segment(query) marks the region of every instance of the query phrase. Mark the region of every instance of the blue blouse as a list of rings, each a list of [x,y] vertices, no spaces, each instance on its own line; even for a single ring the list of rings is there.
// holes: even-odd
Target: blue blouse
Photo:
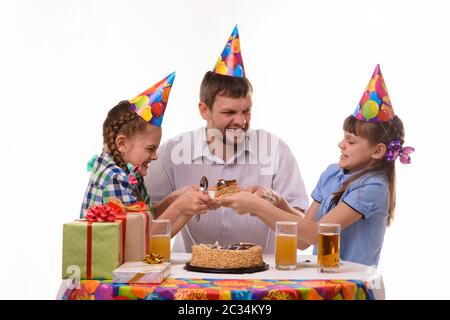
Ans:
[[[352,182],[342,196],[340,200],[348,205],[362,215],[361,219],[341,231],[340,255],[342,260],[351,261],[367,265],[376,267],[378,263],[388,219],[389,194],[389,182],[386,174],[374,173],[368,173]],[[333,195],[352,174],[350,174],[336,164],[331,164],[322,174],[315,188],[312,193],[312,198],[321,204],[316,214],[316,221],[318,221],[328,213],[334,206],[332,201]],[[314,248],[314,254],[317,254],[317,244]]]

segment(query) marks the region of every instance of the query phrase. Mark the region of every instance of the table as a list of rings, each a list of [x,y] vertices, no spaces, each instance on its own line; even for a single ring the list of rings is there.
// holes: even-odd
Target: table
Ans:
[[[382,276],[377,270],[371,267],[342,260],[339,273],[319,273],[316,269],[316,256],[308,255],[299,255],[297,259],[297,270],[285,270],[281,271],[274,268],[274,255],[263,255],[264,261],[269,264],[269,270],[250,274],[219,274],[192,272],[184,269],[184,264],[190,260],[190,253],[183,253],[173,252],[171,262],[171,274],[161,285],[149,284],[114,284],[110,281],[82,280],[79,289],[68,289],[70,280],[63,281],[56,299],[102,299],[106,300],[139,299],[153,300],[160,299],[174,299],[178,300],[195,299],[216,299],[225,300],[229,299],[246,300],[277,299],[285,300],[290,299],[302,300],[321,299],[385,299],[385,290]]]

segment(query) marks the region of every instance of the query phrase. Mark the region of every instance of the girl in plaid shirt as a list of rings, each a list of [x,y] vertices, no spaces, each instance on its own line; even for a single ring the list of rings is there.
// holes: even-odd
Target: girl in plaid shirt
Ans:
[[[149,162],[159,159],[156,152],[160,143],[162,132],[160,127],[173,80],[174,73],[130,101],[122,101],[110,110],[103,124],[103,152],[91,160],[88,166],[92,173],[85,194],[80,214],[83,218],[88,208],[94,205],[107,203],[110,198],[118,198],[126,205],[130,205],[138,201],[143,201],[148,205],[154,218],[170,219],[172,223],[172,235],[176,234],[189,220],[195,214],[206,212],[208,205],[211,201],[208,195],[199,191],[197,186],[188,186],[171,194],[158,204],[153,207],[142,179],[147,173]]]

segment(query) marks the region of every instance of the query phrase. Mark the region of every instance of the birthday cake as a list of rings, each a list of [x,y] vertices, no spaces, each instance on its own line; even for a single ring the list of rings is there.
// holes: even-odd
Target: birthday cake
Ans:
[[[235,269],[260,267],[264,265],[262,254],[263,250],[261,246],[250,243],[240,243],[231,245],[225,248],[221,246],[217,242],[214,244],[201,244],[192,246],[192,255],[190,265],[196,267],[219,269]]]
[[[219,179],[217,183],[216,188],[215,197],[219,197],[229,195],[235,193],[239,192],[239,190],[236,179],[232,180]]]

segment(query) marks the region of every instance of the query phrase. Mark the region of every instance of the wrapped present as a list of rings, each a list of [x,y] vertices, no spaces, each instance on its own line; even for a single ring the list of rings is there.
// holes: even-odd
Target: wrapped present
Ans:
[[[164,262],[156,264],[149,264],[145,262],[137,261],[139,262],[127,262],[121,265],[120,267],[113,271],[113,283],[130,283],[128,284],[137,283],[161,283],[164,279],[168,277],[170,273],[170,262]]]
[[[149,255],[150,231],[150,224],[151,218],[146,204],[142,202],[137,202],[126,207],[119,198],[110,198],[107,204],[90,207],[87,212],[86,219],[96,221],[106,218],[104,212],[108,212],[110,219],[122,222],[122,248],[124,261],[142,261],[147,253]]]
[[[149,246],[150,240],[150,224],[151,218],[146,204],[141,201],[129,206],[125,206],[118,198],[111,198],[106,206],[112,207],[116,215],[116,220],[121,220],[123,228],[122,226],[123,251],[124,261],[142,261],[149,252],[150,250]]]
[[[143,212],[130,212],[123,215],[118,215],[117,218],[122,221],[122,231],[123,247],[123,251],[124,261],[136,261],[143,260],[145,256],[149,249],[149,233],[148,228],[146,231],[146,226],[148,226],[149,217]]]
[[[63,224],[63,262],[62,271],[63,279],[69,278],[90,279],[112,279],[112,271],[120,265],[123,259],[122,254],[122,221],[104,222],[95,222],[87,220],[79,220]]]

